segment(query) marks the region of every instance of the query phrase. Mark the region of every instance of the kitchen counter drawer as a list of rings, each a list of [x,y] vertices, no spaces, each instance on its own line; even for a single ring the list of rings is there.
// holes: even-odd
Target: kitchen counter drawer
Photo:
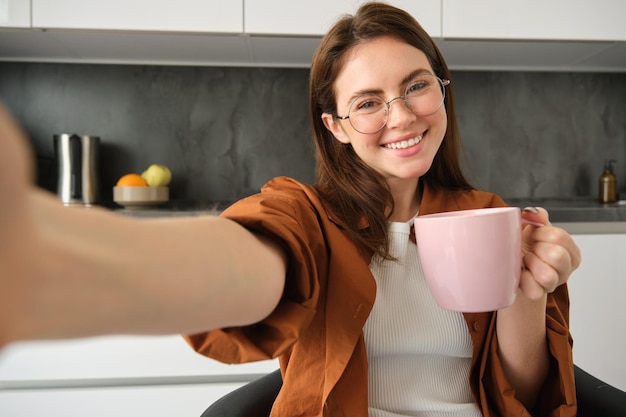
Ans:
[[[64,417],[114,417],[199,417],[208,406],[222,396],[244,384],[242,383],[224,384],[175,385],[99,388],[0,391],[0,415],[7,417],[26,417],[41,416]]]
[[[0,352],[0,416],[27,417],[42,415],[70,417],[79,416],[102,417],[135,417],[139,416],[162,417],[198,417],[215,400],[246,383],[278,368],[278,362],[273,360],[237,365],[224,364],[201,355],[192,350],[179,335],[165,336],[111,336],[62,341],[14,343]]]
[[[165,336],[111,336],[62,341],[16,343],[8,346],[0,354],[0,390],[48,386],[53,387],[75,386],[81,380],[91,386],[102,384],[113,385],[112,380],[127,385],[131,383],[142,384],[146,381],[153,383],[165,380],[174,380],[180,382],[206,380],[217,382],[233,375],[239,375],[242,380],[251,378],[244,376],[262,374],[278,369],[278,362],[271,360],[238,365],[228,365],[206,357],[197,353],[178,335]]]

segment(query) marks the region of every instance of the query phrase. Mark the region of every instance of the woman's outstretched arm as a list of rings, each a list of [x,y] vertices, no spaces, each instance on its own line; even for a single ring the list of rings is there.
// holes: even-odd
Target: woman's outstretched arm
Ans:
[[[284,286],[286,263],[285,255],[275,244],[252,233],[230,220],[212,216],[181,218],[142,219],[124,217],[103,209],[64,208],[55,196],[35,188],[30,184],[31,158],[19,129],[4,110],[0,110],[0,346],[15,340],[76,337],[113,333],[144,334],[189,333],[215,328],[253,323],[269,315],[278,302]]]

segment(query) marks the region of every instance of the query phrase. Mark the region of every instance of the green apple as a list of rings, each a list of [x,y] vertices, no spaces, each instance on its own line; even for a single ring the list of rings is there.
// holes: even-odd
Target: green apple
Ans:
[[[140,176],[147,181],[148,185],[153,187],[160,186],[167,186],[171,181],[172,176],[170,170],[167,166],[158,164],[151,164]]]

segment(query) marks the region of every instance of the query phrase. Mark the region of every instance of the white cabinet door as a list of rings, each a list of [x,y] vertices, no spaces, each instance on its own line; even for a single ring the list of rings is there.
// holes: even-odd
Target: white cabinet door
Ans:
[[[547,1],[539,0],[443,0],[443,38],[474,39],[553,40],[582,40],[609,41],[626,40],[626,27],[624,20],[626,13],[626,0],[602,0],[588,1],[554,0]]]
[[[312,0],[304,1],[282,0],[245,0],[245,32],[249,34],[280,34],[285,35],[322,36],[342,14],[355,12],[358,6],[366,0]],[[441,0],[390,0],[389,3],[405,9],[414,16],[431,36],[439,37],[441,33]]]
[[[204,379],[217,380],[226,375],[263,374],[278,369],[278,360],[271,360],[235,365],[221,363],[197,353],[178,335],[171,336],[107,336],[72,340],[27,342],[12,344],[0,351],[0,391],[7,386],[16,387],[38,386],[47,382],[56,385],[69,381],[90,380],[95,384],[100,380],[121,380],[125,379],[140,380],[180,380],[188,377],[211,376],[218,377]]]
[[[145,1],[145,0],[32,0],[32,15],[33,27],[42,28],[119,30],[146,31],[220,33],[241,33],[243,29],[243,0],[180,0],[176,1],[160,0]]]
[[[626,304],[623,299],[626,292],[626,234],[596,234],[594,235],[573,235],[574,239],[581,249],[582,261],[580,268],[573,273],[569,281],[570,298],[571,302],[570,317],[571,330],[574,340],[574,362],[583,369],[608,383],[626,391],[626,362],[623,358],[626,347],[626,326],[623,321],[626,316]]]
[[[224,384],[155,385],[151,386],[59,389],[41,390],[17,390],[0,392],[0,417],[34,417],[39,416],[64,417],[199,417],[207,407],[221,397],[244,384],[242,383]]]
[[[27,28],[31,26],[30,14],[31,10],[31,5],[30,0],[0,0],[0,27],[23,28]]]
[[[45,415],[53,416],[128,417],[146,416],[155,417],[197,417],[212,403],[225,394],[246,383],[278,368],[277,359],[237,365],[223,364],[198,354],[189,347],[179,335],[168,336],[109,336],[73,340],[25,342],[12,344],[0,351],[0,417],[27,417]]]

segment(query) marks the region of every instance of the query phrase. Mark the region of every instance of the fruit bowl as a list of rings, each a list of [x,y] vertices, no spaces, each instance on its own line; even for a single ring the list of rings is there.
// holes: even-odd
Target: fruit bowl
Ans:
[[[118,204],[128,209],[140,209],[148,207],[161,205],[169,200],[169,187],[165,186],[158,187],[144,186],[113,186],[113,200]]]

